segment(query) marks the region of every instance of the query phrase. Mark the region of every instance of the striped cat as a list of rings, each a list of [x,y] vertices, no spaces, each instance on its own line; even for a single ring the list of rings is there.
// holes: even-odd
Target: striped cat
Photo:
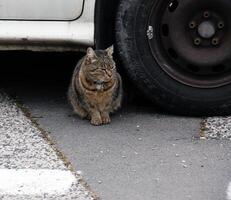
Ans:
[[[113,52],[113,46],[112,46],[105,50],[93,50],[90,46],[87,50],[87,53],[78,63],[74,71],[70,86],[69,85],[68,97],[69,101],[73,108],[75,113],[82,118],[86,118],[90,120],[92,125],[99,125],[111,123],[110,114],[117,110],[121,106],[122,96],[122,83],[120,75],[116,72],[116,66],[112,56]]]

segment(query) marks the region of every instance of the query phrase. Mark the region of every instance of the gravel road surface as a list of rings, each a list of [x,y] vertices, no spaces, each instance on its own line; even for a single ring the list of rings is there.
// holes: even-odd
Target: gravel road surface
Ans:
[[[25,115],[15,102],[4,93],[0,91],[0,199],[5,200],[53,200],[75,199],[78,200],[94,200],[91,194],[84,184],[80,175],[70,170],[67,161],[63,160],[60,154],[49,139],[49,137],[30,120]]]

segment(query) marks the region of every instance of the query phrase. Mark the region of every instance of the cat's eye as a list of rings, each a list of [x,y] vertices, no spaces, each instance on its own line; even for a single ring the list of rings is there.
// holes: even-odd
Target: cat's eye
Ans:
[[[98,69],[97,68],[94,68],[90,69],[90,72],[94,72]]]

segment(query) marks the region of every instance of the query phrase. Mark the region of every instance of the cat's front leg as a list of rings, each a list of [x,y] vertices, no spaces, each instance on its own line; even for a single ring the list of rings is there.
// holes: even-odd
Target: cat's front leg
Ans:
[[[74,113],[78,115],[79,117],[83,119],[88,118],[88,115],[86,111],[79,106],[75,106],[77,107],[74,107]]]
[[[103,112],[99,113],[101,114],[102,123],[105,124],[109,124],[111,121],[110,117],[108,112]]]
[[[99,111],[95,110],[91,112],[91,124],[97,126],[102,125],[102,121],[101,116]]]

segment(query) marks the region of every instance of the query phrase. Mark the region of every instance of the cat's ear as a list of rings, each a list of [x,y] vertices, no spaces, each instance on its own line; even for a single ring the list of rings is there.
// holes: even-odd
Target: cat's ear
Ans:
[[[86,58],[85,63],[89,65],[92,63],[93,63],[94,59],[95,61],[96,55],[94,51],[90,46],[87,50]]]
[[[113,45],[109,47],[106,49],[106,51],[111,58],[114,52],[114,46]]]
[[[93,49],[90,47],[88,47],[87,52],[87,57],[91,59],[95,57],[95,53]]]

